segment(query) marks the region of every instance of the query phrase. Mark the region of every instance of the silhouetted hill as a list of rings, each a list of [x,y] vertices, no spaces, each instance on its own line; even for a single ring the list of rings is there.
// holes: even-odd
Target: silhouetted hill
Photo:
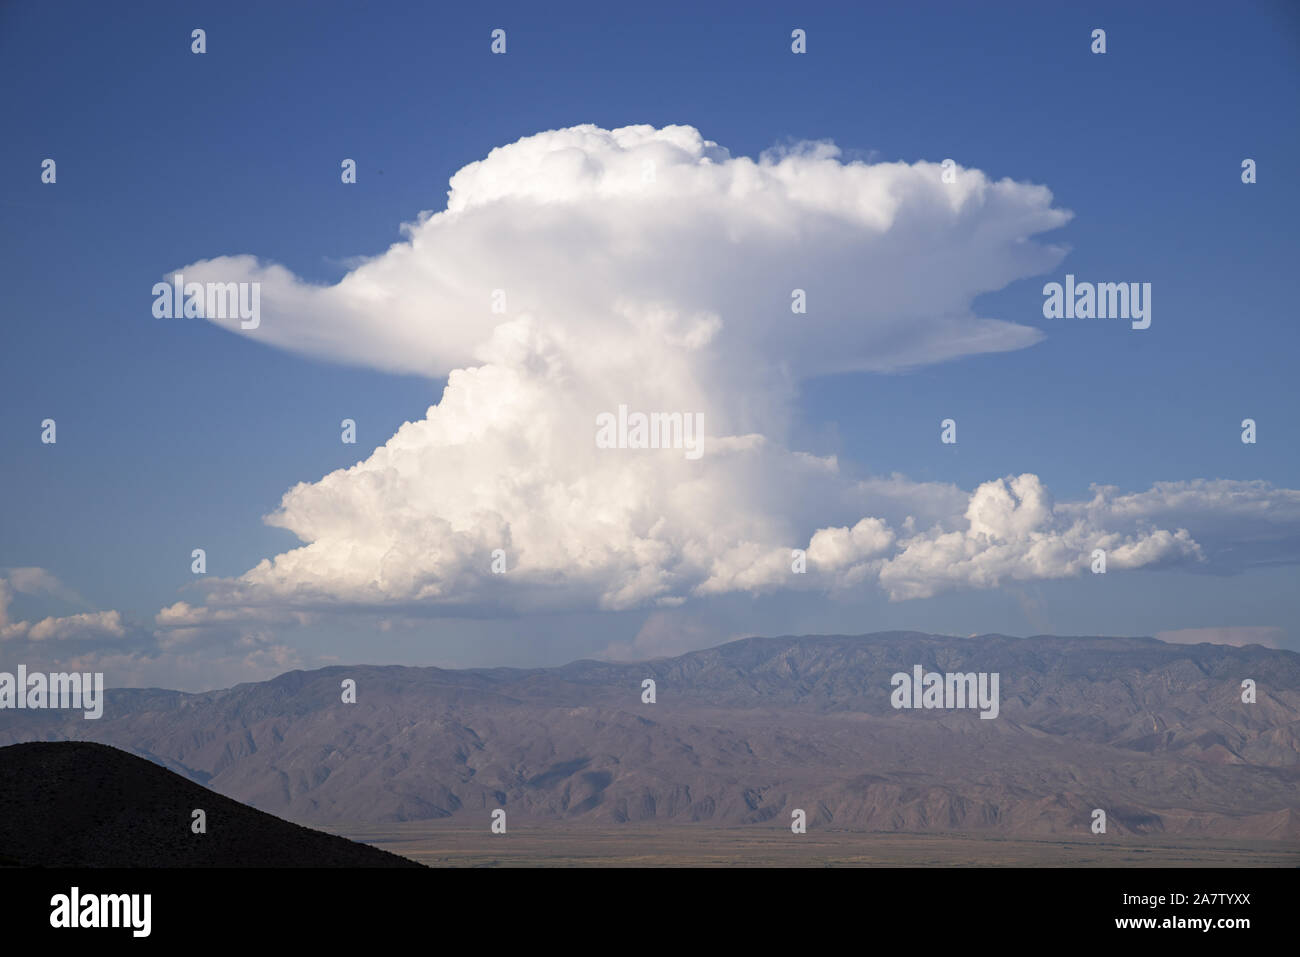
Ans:
[[[580,661],[559,668],[452,670],[358,665],[284,674],[270,681],[199,694],[124,689],[107,692],[104,718],[91,722],[69,712],[10,711],[0,715],[0,741],[91,738],[129,749],[250,805],[314,826],[446,818],[487,829],[492,808],[506,808],[511,819],[598,824],[671,820],[730,825],[789,819],[791,808],[805,808],[810,822],[851,829],[914,832],[971,831],[1010,836],[1087,834],[1092,808],[1107,810],[1110,831],[1296,840],[1300,834],[1300,655],[1256,646],[1177,645],[1146,638],[946,636],[893,632],[862,636],[751,638],[671,658],[632,664]],[[893,710],[890,676],[918,664],[939,672],[999,672],[1000,714],[982,721],[975,710]],[[340,683],[349,677],[357,682],[357,703],[341,702]],[[1258,702],[1242,703],[1241,681],[1257,681]],[[657,703],[640,701],[645,677],[657,681]]]
[[[55,867],[397,867],[421,865],[376,848],[298,826],[219,795],[154,764],[112,747],[95,743],[25,743],[0,749],[0,865]],[[190,830],[193,810],[205,810],[207,833],[197,835]]]

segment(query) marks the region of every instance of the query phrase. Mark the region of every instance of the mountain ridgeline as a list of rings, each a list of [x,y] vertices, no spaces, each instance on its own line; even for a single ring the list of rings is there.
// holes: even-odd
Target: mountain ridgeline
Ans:
[[[633,664],[579,661],[560,668],[455,670],[357,665],[287,673],[269,681],[200,694],[130,689],[109,690],[102,719],[93,722],[67,712],[7,711],[0,715],[0,743],[90,739],[126,749],[245,804],[297,822],[325,826],[435,819],[487,827],[493,808],[506,808],[512,820],[607,825],[629,822],[788,826],[793,808],[805,809],[810,826],[872,831],[976,832],[991,836],[1088,836],[1092,810],[1105,809],[1109,832],[1300,841],[1300,654],[1263,648],[1166,644],[1150,638],[950,637],[895,632],[858,636],[751,638],[680,656]],[[895,708],[891,678],[920,665],[925,672],[997,674],[1000,701],[991,721],[974,708]],[[343,680],[356,681],[356,703],[342,702]],[[1255,681],[1256,701],[1242,702],[1245,679]],[[655,681],[655,703],[642,700],[646,678]]]

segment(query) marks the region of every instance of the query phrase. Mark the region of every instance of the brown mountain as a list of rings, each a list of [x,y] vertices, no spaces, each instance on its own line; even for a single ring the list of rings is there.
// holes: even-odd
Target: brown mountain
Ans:
[[[270,681],[201,694],[143,690],[111,690],[99,722],[50,711],[0,714],[0,741],[92,739],[127,748],[240,801],[301,822],[333,824],[448,818],[486,827],[492,808],[506,808],[512,819],[608,824],[639,821],[746,823],[789,821],[792,808],[804,808],[810,823],[883,831],[978,831],[992,836],[1087,835],[1092,808],[1106,809],[1110,831],[1296,840],[1300,829],[1300,655],[1262,648],[1167,644],[1148,638],[977,637],[966,639],[912,633],[751,639],[639,665],[580,661],[557,669],[451,669],[355,666],[289,673]],[[939,672],[998,672],[1001,713],[983,721],[974,710],[896,710],[890,706],[890,676],[916,665]],[[357,704],[343,704],[339,684],[347,677],[357,682]],[[643,678],[657,681],[657,703],[641,703]],[[1257,703],[1241,702],[1241,681],[1257,682]]]
[[[293,824],[221,796],[159,766],[115,748],[93,743],[23,743],[0,749],[0,866],[62,867],[420,867],[409,860],[369,846]],[[194,834],[190,826],[195,808],[206,813],[206,833]]]

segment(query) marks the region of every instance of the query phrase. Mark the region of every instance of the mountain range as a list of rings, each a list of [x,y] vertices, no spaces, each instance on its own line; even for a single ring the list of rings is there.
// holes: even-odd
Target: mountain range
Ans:
[[[1300,654],[1261,647],[1168,644],[1150,638],[949,636],[893,632],[854,636],[757,637],[639,664],[580,661],[556,668],[463,670],[355,665],[286,673],[272,680],[197,694],[151,689],[109,689],[101,720],[61,711],[0,712],[0,742],[94,740],[129,751],[237,801],[290,820],[319,826],[441,819],[487,829],[493,809],[506,809],[512,820],[610,826],[633,821],[788,826],[794,809],[805,810],[809,826],[900,832],[974,832],[990,836],[1089,836],[1093,809],[1106,811],[1108,832],[1300,841]],[[995,673],[1000,677],[998,716],[990,721],[973,709],[898,709],[891,702],[891,677],[916,667],[942,673]],[[355,704],[342,701],[346,679],[356,682]],[[1255,681],[1256,701],[1242,701],[1244,680]],[[644,679],[654,680],[655,702],[643,702]]]

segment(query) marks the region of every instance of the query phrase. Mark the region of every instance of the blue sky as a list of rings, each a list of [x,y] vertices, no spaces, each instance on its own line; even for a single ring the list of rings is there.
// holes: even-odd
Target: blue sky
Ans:
[[[943,161],[1044,187],[1073,220],[1039,238],[1070,249],[1061,265],[977,296],[975,313],[1039,329],[1047,336],[1032,346],[895,371],[808,376],[791,408],[799,450],[836,457],[849,473],[953,484],[966,492],[999,477],[1035,473],[1057,501],[1087,501],[1093,482],[1140,494],[1159,482],[1228,479],[1300,488],[1295,396],[1297,215],[1300,210],[1300,14],[1289,4],[901,4],[892,10],[788,4],[635,7],[600,5],[133,4],[129,11],[93,4],[27,4],[0,8],[0,217],[4,218],[0,568],[44,568],[72,591],[16,590],[8,618],[23,621],[116,608],[134,634],[179,599],[199,605],[189,550],[206,548],[209,576],[232,578],[299,544],[291,532],[262,523],[289,488],[354,464],[438,401],[447,377],[397,374],[277,350],[199,320],[161,322],[150,314],[150,286],[170,270],[216,256],[255,254],[313,283],[336,284],[357,257],[376,256],[403,239],[398,226],[445,204],[449,177],[499,146],[565,126],[690,125],[737,157],[802,140],[833,140],[847,162]],[[381,633],[372,614],[325,614],[306,627],[259,624],[304,664],[333,659],[469,665],[558,663],[647,635],[636,649],[667,652],[740,634],[911,629],[951,632],[1152,634],[1181,629],[1269,628],[1283,647],[1300,648],[1294,534],[1255,553],[1228,535],[1222,550],[1242,560],[945,589],[931,597],[893,602],[874,584],[836,592],[739,591],[669,607],[573,607],[462,618],[422,611]],[[1151,282],[1153,325],[1043,319],[1041,287],[1071,272],[1081,280]],[[938,443],[939,420],[959,421],[958,445]],[[492,28],[508,30],[508,55],[488,53]],[[341,158],[358,159],[358,183],[339,184]],[[357,420],[358,445],[340,444],[338,421]],[[807,29],[809,53],[790,54],[792,28]],[[57,420],[58,444],[41,446],[39,422]],[[1239,422],[1255,417],[1260,441],[1243,445]],[[190,53],[192,28],[206,29],[208,53]],[[1107,54],[1089,52],[1094,27],[1107,30]],[[1258,183],[1240,182],[1244,157],[1258,161]],[[43,158],[57,160],[57,184],[40,182]]]

